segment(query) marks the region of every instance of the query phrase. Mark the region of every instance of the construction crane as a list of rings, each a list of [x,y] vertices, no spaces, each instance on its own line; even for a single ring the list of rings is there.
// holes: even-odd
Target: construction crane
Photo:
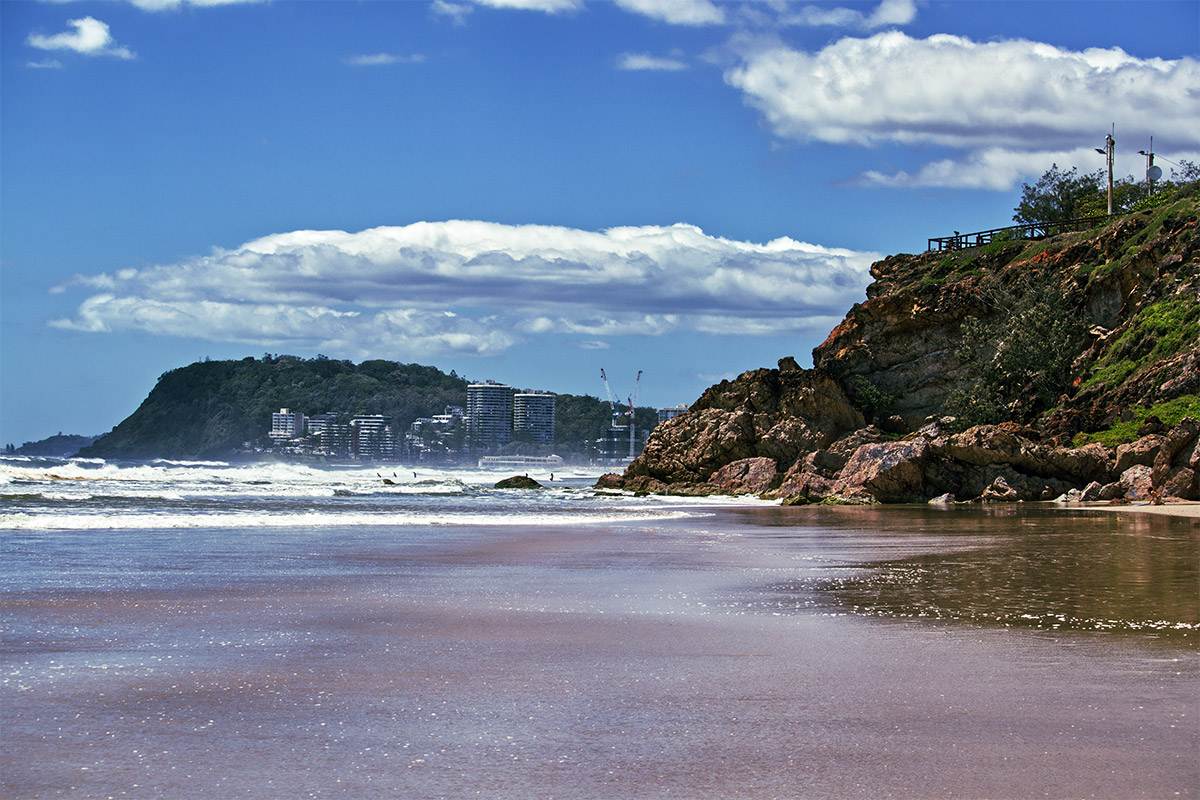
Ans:
[[[615,425],[619,413],[607,378],[604,369],[600,368],[600,373],[605,389],[610,409],[610,422]]]
[[[631,461],[636,457],[635,448],[635,407],[640,381],[643,371],[639,369],[635,381],[635,385],[633,393],[629,399],[630,441],[630,449],[629,453]]]
[[[639,370],[636,377],[634,391],[626,400],[629,418],[629,454],[631,461],[636,455],[635,405],[643,371]],[[623,410],[623,406],[618,406],[612,391],[604,369],[600,370],[611,412],[611,423],[613,427],[617,427],[617,422]]]

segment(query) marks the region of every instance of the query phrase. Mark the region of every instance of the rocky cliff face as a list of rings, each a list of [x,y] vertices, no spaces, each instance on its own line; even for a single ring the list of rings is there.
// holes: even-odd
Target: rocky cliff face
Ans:
[[[759,494],[791,501],[897,502],[951,495],[959,500],[1045,500],[1073,492],[1091,499],[1141,499],[1154,493],[1197,499],[1197,423],[1193,420],[1148,426],[1136,441],[1083,444],[1087,436],[1142,416],[1170,400],[1186,408],[1200,403],[1200,186],[1194,185],[1160,208],[1123,216],[1102,228],[1036,241],[1008,241],[952,253],[892,256],[874,265],[866,301],[856,305],[813,355],[814,370],[801,369],[788,357],[775,369],[757,369],[708,389],[687,413],[660,426],[623,476],[608,476],[604,484],[651,492]],[[948,402],[976,379],[961,358],[972,326],[1006,321],[1030,300],[1047,302],[1087,333],[1049,349],[1065,357],[1048,377],[1058,396],[1007,394],[1005,423],[964,427],[945,417]],[[1001,353],[1006,341],[991,342],[989,353]]]

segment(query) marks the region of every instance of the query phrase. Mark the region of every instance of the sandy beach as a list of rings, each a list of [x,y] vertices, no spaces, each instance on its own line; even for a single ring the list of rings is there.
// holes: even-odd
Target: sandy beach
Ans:
[[[1167,500],[1163,504],[1157,505],[1144,504],[1114,505],[1105,502],[1081,503],[1074,507],[1099,510],[1147,514],[1154,514],[1190,518],[1200,518],[1200,502]]]
[[[563,486],[525,494],[464,485],[452,475],[418,493],[358,489],[372,474],[270,467],[127,467],[91,481],[43,480],[11,500],[13,529],[1,543],[0,596],[6,626],[0,657],[0,796],[27,798],[359,797],[635,800],[800,797],[831,800],[1070,796],[1125,800],[1200,794],[1196,591],[1199,537],[1193,525],[1157,512],[1195,512],[1197,504],[1097,508],[1134,511],[1129,515],[1060,512],[1080,505],[1017,503],[961,506],[785,507],[707,499],[609,497]]]

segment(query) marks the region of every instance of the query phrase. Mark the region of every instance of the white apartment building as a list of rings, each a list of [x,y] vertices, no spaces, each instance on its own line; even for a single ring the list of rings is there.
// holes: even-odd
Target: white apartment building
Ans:
[[[272,414],[272,426],[268,437],[278,440],[290,440],[304,435],[306,428],[306,419],[304,414],[300,412],[292,412],[287,408],[281,408],[279,412]]]
[[[468,441],[473,449],[485,449],[500,446],[512,441],[513,425],[513,387],[491,381],[485,383],[469,384],[467,388],[467,425]]]
[[[658,422],[661,423],[687,412],[689,409],[688,405],[680,404],[677,406],[657,409]]]
[[[392,417],[384,415],[361,415],[352,417],[350,421],[351,437],[351,455],[356,458],[372,460],[392,460],[396,454],[396,438],[391,423]]]
[[[524,392],[513,395],[513,420],[514,438],[523,433],[528,434],[528,441],[541,444],[553,444],[555,435],[555,420],[556,398],[554,394],[538,392]]]

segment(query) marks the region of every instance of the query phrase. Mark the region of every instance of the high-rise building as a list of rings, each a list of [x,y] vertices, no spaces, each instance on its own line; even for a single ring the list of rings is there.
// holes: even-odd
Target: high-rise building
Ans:
[[[350,454],[351,434],[350,426],[344,420],[339,422],[337,414],[329,412],[310,417],[307,421],[307,428],[309,435],[317,440],[316,453],[323,455],[346,457]]]
[[[682,403],[677,406],[657,409],[658,422],[661,423],[687,412],[690,408]]]
[[[524,392],[513,395],[513,434],[515,438],[541,444],[553,444],[555,435],[555,420],[556,398],[555,394],[536,392]]]
[[[293,412],[286,408],[281,408],[279,412],[272,414],[272,426],[268,437],[278,440],[288,440],[304,435],[305,431],[305,415],[300,412]]]
[[[513,426],[513,389],[509,386],[490,381],[480,384],[469,384],[467,388],[467,424],[468,440],[473,450],[482,450],[502,446],[512,440]]]
[[[360,415],[352,418],[350,422],[351,434],[351,452],[354,457],[369,460],[390,460],[395,458],[396,443],[390,415]]]

